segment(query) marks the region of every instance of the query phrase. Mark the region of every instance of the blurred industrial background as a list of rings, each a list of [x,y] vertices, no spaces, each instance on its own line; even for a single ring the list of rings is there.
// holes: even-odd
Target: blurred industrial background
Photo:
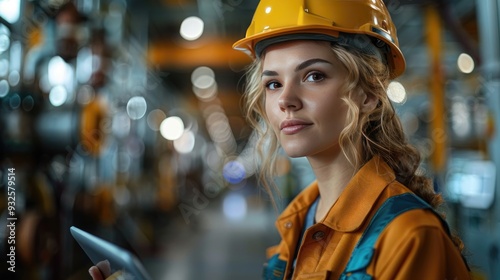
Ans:
[[[278,241],[273,221],[278,215],[269,198],[256,183],[252,133],[242,116],[240,100],[244,81],[243,72],[251,59],[231,48],[232,43],[244,35],[258,0],[0,0],[0,261],[0,279],[89,279],[87,271],[91,263],[71,237],[68,227],[75,225],[136,253],[154,279],[259,279],[266,249]],[[500,183],[496,174],[500,164],[500,3],[496,0],[385,0],[398,30],[402,50],[407,60],[407,72],[390,86],[388,93],[403,122],[410,140],[423,154],[422,170],[434,179],[437,190],[445,195],[448,221],[464,240],[475,279],[500,279]],[[279,161],[281,174],[276,179],[282,194],[277,203],[280,209],[304,187],[314,179],[304,159],[292,159],[282,156]],[[15,216],[15,273],[10,271],[12,232],[8,226]]]

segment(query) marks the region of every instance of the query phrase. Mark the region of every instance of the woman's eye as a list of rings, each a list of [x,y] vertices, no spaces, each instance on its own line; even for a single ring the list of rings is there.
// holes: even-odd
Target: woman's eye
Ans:
[[[317,72],[313,72],[306,76],[306,81],[311,82],[315,82],[323,80],[326,77],[321,73]]]
[[[266,88],[270,90],[274,90],[278,89],[281,85],[279,83],[275,82],[270,82],[266,84]]]

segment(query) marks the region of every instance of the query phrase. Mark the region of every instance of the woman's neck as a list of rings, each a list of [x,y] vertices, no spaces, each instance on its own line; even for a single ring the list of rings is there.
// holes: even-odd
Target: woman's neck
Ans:
[[[353,176],[355,172],[354,168],[344,155],[341,154],[333,160],[327,161],[321,160],[314,158],[308,158],[317,180],[320,197],[316,215],[316,220],[321,221],[336,201]]]

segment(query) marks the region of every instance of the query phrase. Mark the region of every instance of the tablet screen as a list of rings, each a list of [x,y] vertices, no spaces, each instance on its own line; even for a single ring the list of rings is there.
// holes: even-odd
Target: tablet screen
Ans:
[[[143,266],[136,257],[132,253],[109,242],[73,226],[70,229],[72,235],[94,264],[96,266],[99,262],[107,260],[110,264],[111,268],[111,274],[120,271],[122,275],[121,279],[147,280],[151,279],[146,272]]]

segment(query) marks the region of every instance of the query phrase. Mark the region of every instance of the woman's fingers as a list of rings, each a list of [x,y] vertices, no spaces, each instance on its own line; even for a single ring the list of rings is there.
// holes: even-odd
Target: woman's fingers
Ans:
[[[105,279],[111,275],[111,268],[110,264],[108,260],[103,260],[105,261],[101,261],[96,264],[96,267],[98,267]]]
[[[110,264],[108,260],[104,260],[104,261],[99,262],[94,266],[93,266],[89,269],[89,273],[91,276],[93,280],[103,280],[107,278],[111,275],[111,269]]]
[[[89,273],[93,280],[104,280],[104,278],[101,272],[98,267],[94,266],[93,266],[89,269]]]

